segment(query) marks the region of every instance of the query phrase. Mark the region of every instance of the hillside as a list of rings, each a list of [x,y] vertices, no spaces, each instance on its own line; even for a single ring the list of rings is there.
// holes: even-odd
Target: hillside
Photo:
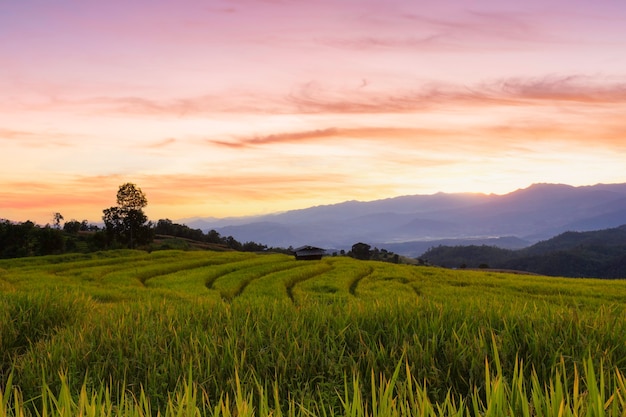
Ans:
[[[453,245],[464,244],[469,240],[504,239],[499,242],[488,242],[511,249],[517,249],[568,231],[587,231],[615,227],[626,223],[626,184],[600,184],[592,186],[576,187],[559,184],[537,184],[503,195],[468,194],[464,193],[405,196],[368,202],[351,201],[335,204],[254,217],[218,219],[204,218],[186,219],[181,221],[192,227],[204,230],[214,229],[223,235],[230,235],[241,241],[253,241],[279,247],[298,246],[306,244],[329,248],[344,249],[359,241],[382,247],[394,244],[393,251],[406,256],[416,256],[432,245],[444,240]]]
[[[437,246],[425,252],[421,257],[434,264],[451,267],[465,267],[474,268],[482,265],[497,268],[520,270],[553,276],[613,278],[626,278],[626,224],[616,228],[586,232],[566,232],[547,240],[539,242],[527,248],[516,250],[507,250],[485,245],[453,246]]]

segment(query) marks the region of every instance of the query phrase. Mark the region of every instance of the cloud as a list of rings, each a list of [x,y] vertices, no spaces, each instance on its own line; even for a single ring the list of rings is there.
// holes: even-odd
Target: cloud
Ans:
[[[26,131],[20,131],[8,129],[4,129],[0,128],[0,137],[7,139],[27,139],[39,137],[35,133]]]
[[[541,77],[514,77],[497,79],[469,85],[439,82],[411,83],[391,88],[368,79],[365,89],[362,77],[350,87],[339,87],[320,81],[315,80],[293,85],[287,93],[270,93],[249,89],[227,90],[194,96],[167,99],[155,97],[125,96],[103,96],[80,99],[56,98],[54,102],[37,107],[37,111],[51,110],[69,112],[79,111],[95,116],[108,114],[153,117],[189,118],[224,114],[228,115],[251,114],[265,115],[292,114],[367,114],[424,112],[463,106],[552,106],[558,103],[607,104],[626,103],[626,79],[574,74],[564,75],[554,74]],[[5,130],[0,132],[9,138],[36,133]],[[41,136],[55,137],[54,132],[46,133]]]
[[[18,182],[6,181],[3,185],[3,189],[0,193],[0,208],[3,217],[17,221],[31,220],[41,224],[49,223],[54,212],[61,212],[67,220],[73,218],[82,219],[86,218],[92,221],[100,221],[102,210],[115,204],[115,195],[117,187],[111,189],[110,195],[101,191],[108,189],[107,181],[102,182],[92,178],[86,183],[81,184],[71,181],[64,183],[44,179]]]
[[[163,218],[176,218],[199,215],[228,216],[258,214],[262,212],[273,212],[293,208],[343,201],[348,189],[354,198],[366,198],[376,191],[389,194],[384,187],[353,179],[350,175],[334,172],[317,172],[313,175],[307,170],[288,172],[282,169],[262,173],[242,173],[235,171],[219,174],[141,174],[130,176],[117,175],[107,176],[80,176],[69,178],[64,182],[58,181],[48,182],[44,180],[7,183],[0,194],[0,208],[2,216],[17,221],[31,220],[44,224],[51,221],[52,212],[60,212],[67,219],[76,218],[99,222],[104,208],[115,205],[115,195],[120,184],[132,182],[138,185],[146,194],[148,201],[146,212],[152,220]]]
[[[453,11],[434,11],[404,12],[384,11],[374,17],[361,18],[363,24],[368,30],[368,36],[347,34],[342,36],[330,36],[321,38],[318,42],[324,45],[346,49],[363,50],[373,52],[383,49],[395,49],[401,51],[440,53],[494,50],[498,51],[525,48],[536,43],[559,42],[563,41],[544,32],[538,23],[547,18],[543,13],[496,11],[486,12],[478,9],[470,10],[461,9]]]
[[[166,116],[179,118],[203,116],[221,113],[257,113],[261,114],[282,113],[288,112],[279,97],[249,90],[241,91],[228,90],[217,93],[194,96],[165,99],[150,97],[128,96],[124,97],[106,96],[95,97],[61,103],[57,103],[57,106],[62,105],[70,107],[80,106],[90,108],[96,113],[132,115],[143,116]]]
[[[41,183],[38,192],[32,191],[28,192],[22,189],[17,192],[8,192],[2,194],[2,202],[0,202],[0,208],[4,210],[8,209],[19,210],[45,209],[51,212],[71,208],[76,209],[97,204],[100,201],[103,203],[102,208],[114,205],[114,201],[107,204],[107,202],[95,199],[96,194],[81,195],[59,194],[50,193],[51,184]]]
[[[158,115],[168,115],[182,117],[189,115],[200,114],[215,108],[214,103],[218,100],[208,96],[197,96],[199,97],[183,98],[172,100],[160,100],[138,97],[100,97],[92,100],[93,103],[105,105],[112,113],[133,114]]]
[[[433,34],[419,37],[417,36],[377,36],[355,37],[342,39],[338,38],[331,38],[321,39],[319,42],[325,45],[343,48],[363,50],[380,49],[414,49],[443,52],[453,49],[457,49],[447,42],[444,36],[440,34]]]
[[[160,141],[154,142],[150,144],[143,146],[144,147],[150,149],[159,149],[168,147],[178,142],[176,138],[167,138]]]
[[[626,132],[626,125],[618,115],[599,115],[593,118],[567,117],[550,113],[538,116],[522,115],[514,112],[494,117],[473,125],[450,123],[439,124],[430,123],[424,127],[367,126],[361,127],[331,127],[322,129],[274,133],[263,136],[241,137],[229,140],[205,140],[206,144],[235,149],[249,149],[287,145],[318,145],[326,147],[330,153],[357,150],[373,157],[377,155],[393,162],[422,155],[426,160],[421,162],[429,163],[427,155],[436,155],[433,163],[446,159],[462,159],[463,155],[480,155],[494,157],[508,153],[518,152],[524,155],[535,152],[545,143],[567,143],[576,148],[584,149],[593,141],[595,147],[620,151],[626,148],[626,143],[623,139]],[[328,161],[331,155],[323,152],[324,147],[316,150]]]
[[[549,101],[576,102],[600,104],[626,103],[626,82],[602,82],[603,80],[581,75],[562,76],[552,75],[547,77],[526,79],[516,78],[510,78],[485,86],[487,91],[516,99],[531,100],[536,102]]]
[[[76,140],[76,136],[68,134],[53,132],[42,132],[19,130],[6,129],[0,128],[0,142],[5,141],[32,148],[43,148],[41,147],[51,148],[55,147],[60,148],[72,147],[73,145],[72,140]]]
[[[289,95],[287,101],[298,111],[304,113],[405,113],[440,109],[452,106],[489,106],[552,105],[556,102],[596,104],[605,104],[626,103],[626,82],[579,75],[560,76],[551,75],[539,78],[510,78],[487,82],[473,86],[468,86],[440,83],[432,83],[413,88],[409,86],[402,90],[387,93],[356,91],[335,91],[325,88],[318,83],[311,82],[304,84]]]
[[[206,143],[235,149],[244,148],[260,147],[268,145],[285,144],[294,145],[308,143],[319,143],[323,142],[333,146],[345,145],[346,141],[352,140],[358,142],[361,148],[369,141],[384,143],[404,144],[414,148],[428,145],[430,149],[437,148],[446,143],[440,140],[447,139],[465,135],[462,130],[442,127],[436,128],[393,127],[377,126],[369,127],[354,127],[342,128],[332,127],[323,129],[292,132],[275,133],[264,136],[257,136],[238,138],[229,141],[225,140],[205,140]],[[332,142],[338,139],[342,142]]]
[[[446,38],[453,40],[457,43],[465,43],[469,41],[484,39],[491,41],[495,48],[504,40],[521,42],[539,42],[544,43],[550,40],[545,33],[541,33],[536,23],[538,19],[546,17],[542,15],[535,15],[531,13],[509,12],[487,12],[479,10],[469,10],[456,19],[449,19],[442,17],[428,17],[420,15],[405,15],[406,18],[418,24],[431,26],[442,33],[446,34]],[[486,44],[480,43],[479,47],[484,48]],[[512,47],[511,43],[507,43],[508,48]]]
[[[308,131],[286,133],[272,134],[265,136],[257,136],[249,138],[240,139],[235,141],[230,141],[208,140],[207,142],[218,145],[234,148],[241,148],[262,145],[268,145],[280,143],[298,143],[308,141],[315,141],[319,139],[337,136],[342,133],[338,129],[332,128]]]

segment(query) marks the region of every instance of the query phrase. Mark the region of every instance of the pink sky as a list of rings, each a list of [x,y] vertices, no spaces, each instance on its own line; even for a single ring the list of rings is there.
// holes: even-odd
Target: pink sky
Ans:
[[[500,1],[336,0],[224,0],[140,1],[0,0],[0,218],[49,224],[55,211],[70,219],[100,221],[103,209],[113,205],[119,184],[134,181],[147,194],[149,218],[223,217],[266,213],[354,199],[371,200],[401,195],[459,191],[505,193],[540,181],[577,185],[626,182],[626,5],[619,0]]]

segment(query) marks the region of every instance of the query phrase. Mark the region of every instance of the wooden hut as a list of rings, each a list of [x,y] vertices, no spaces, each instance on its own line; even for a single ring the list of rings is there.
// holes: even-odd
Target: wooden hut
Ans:
[[[293,250],[296,260],[320,260],[326,254],[324,249],[308,245],[299,247]]]

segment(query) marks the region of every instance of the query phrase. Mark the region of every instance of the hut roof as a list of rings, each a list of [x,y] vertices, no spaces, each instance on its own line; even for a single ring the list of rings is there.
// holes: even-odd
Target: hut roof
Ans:
[[[325,252],[325,249],[309,245],[305,245],[294,249],[293,251],[296,252],[303,252],[320,251]]]
[[[325,249],[307,245],[299,247],[293,250],[293,252],[297,260],[320,260],[326,253]]]

